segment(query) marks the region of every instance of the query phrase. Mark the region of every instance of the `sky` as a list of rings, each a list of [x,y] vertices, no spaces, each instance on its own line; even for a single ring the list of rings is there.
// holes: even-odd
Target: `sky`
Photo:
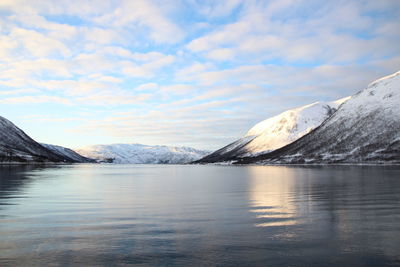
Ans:
[[[0,0],[0,115],[12,121],[37,141],[75,148],[95,144],[132,143],[185,146],[211,150],[220,148],[242,136],[256,123],[291,108],[319,101],[330,101],[354,94],[376,79],[400,70],[400,0],[341,1],[297,0],[258,1],[248,0],[181,0],[98,0],[94,1],[76,0],[25,0]]]

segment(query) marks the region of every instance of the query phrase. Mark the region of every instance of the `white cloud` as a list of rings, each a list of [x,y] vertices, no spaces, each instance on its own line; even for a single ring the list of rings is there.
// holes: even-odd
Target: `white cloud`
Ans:
[[[42,58],[44,59],[28,60],[17,60],[5,63],[0,65],[0,82],[9,86],[14,87],[23,87],[29,84],[33,75],[39,77],[43,75],[49,75],[55,77],[60,77],[67,78],[72,76],[69,68],[69,64],[62,60],[57,60]]]
[[[12,97],[1,99],[0,98],[0,103],[7,104],[31,104],[48,103],[59,104],[68,105],[72,105],[72,101],[66,98],[59,97],[55,96],[41,95],[37,95],[39,96],[26,96]]]
[[[177,80],[189,80],[193,78],[191,77],[198,75],[198,74],[214,68],[215,67],[211,64],[209,63],[205,63],[195,62],[190,65],[182,68],[175,73],[175,76]]]
[[[162,86],[160,88],[161,92],[166,94],[183,95],[187,95],[193,93],[193,92],[195,89],[196,88],[192,85],[184,84],[174,84],[170,85]]]
[[[95,21],[101,24],[110,24],[116,27],[129,27],[134,31],[137,26],[145,25],[150,30],[149,35],[152,40],[159,43],[174,43],[179,41],[184,37],[184,32],[179,27],[171,21],[163,14],[161,6],[155,4],[150,1],[143,0],[133,1],[123,0],[120,5],[115,8],[112,12],[104,15],[95,19]]]
[[[16,50],[17,46],[18,48],[18,42],[9,36],[1,35],[0,38],[0,62],[3,61],[11,61],[15,58]]]
[[[115,105],[139,104],[146,100],[150,98],[150,95],[144,94],[132,95],[124,91],[120,90],[102,90],[92,94],[87,94],[81,97],[77,97],[76,99],[79,103],[87,105],[96,105],[100,106]]]
[[[82,38],[85,40],[94,43],[102,45],[104,45],[116,43],[124,43],[123,36],[122,38],[121,33],[116,30],[112,29],[106,29],[98,27],[81,27],[77,29],[79,29],[79,34],[84,37]]]
[[[209,51],[206,55],[206,57],[212,59],[222,61],[228,60],[232,60],[234,57],[234,50],[229,48],[219,48],[221,49],[216,49]]]
[[[111,76],[95,75],[94,77],[93,75],[88,77],[93,78],[94,78],[99,81],[101,82],[112,83],[122,83],[123,80],[120,78],[115,77]]]
[[[370,10],[358,2],[349,1],[342,4],[332,3],[321,4],[314,2],[287,0],[289,1],[255,2],[248,2],[238,20],[229,24],[219,26],[212,31],[191,41],[187,46],[188,50],[216,60],[237,60],[242,58],[248,62],[260,62],[264,60],[282,59],[288,62],[302,61],[306,62],[323,61],[333,63],[350,62],[367,58],[378,58],[400,52],[399,46],[395,45],[399,38],[399,34],[395,29],[399,27],[399,23],[390,22],[390,25],[383,22],[375,23],[374,17],[366,15]],[[298,11],[305,8],[307,3],[315,9],[314,14],[319,15],[300,18],[296,17]],[[367,32],[372,35],[366,38],[358,32]],[[393,2],[388,2],[386,7],[396,4]]]
[[[240,21],[234,23],[223,26],[222,28],[213,32],[209,34],[196,39],[190,42],[186,47],[190,50],[196,52],[204,51],[212,49],[217,48],[226,44],[239,43],[244,35],[251,31],[251,25],[246,21]]]
[[[142,84],[138,86],[133,90],[137,91],[154,91],[159,89],[159,87],[157,83],[145,83],[147,84]]]
[[[122,64],[123,64],[122,71],[125,75],[127,75],[135,77],[150,77],[154,76],[156,71],[161,68],[174,62],[174,56],[168,55],[151,62],[145,63],[146,64],[139,65],[131,61],[123,61]]]
[[[16,90],[4,91],[0,91],[0,96],[9,95],[14,95],[30,93],[36,93],[40,92],[39,90],[35,89],[18,89]]]
[[[26,52],[25,56],[28,57],[32,56],[35,57],[45,57],[54,54],[66,57],[71,55],[71,51],[61,42],[57,40],[48,37],[38,32],[32,30],[28,30],[20,28],[13,28],[10,34],[11,38],[18,41],[19,43]]]
[[[239,0],[230,0],[210,1],[206,1],[202,0],[200,4],[196,3],[196,1],[192,1],[192,3],[199,12],[209,18],[220,17],[226,16],[231,14],[234,9],[241,5],[243,1]]]
[[[77,27],[65,24],[57,23],[49,21],[42,16],[37,13],[39,11],[31,10],[27,11],[16,9],[15,8],[16,14],[7,18],[12,22],[21,23],[25,27],[32,29],[32,28],[37,29],[44,30],[48,33],[46,35],[58,40],[67,40],[73,38],[78,32]]]

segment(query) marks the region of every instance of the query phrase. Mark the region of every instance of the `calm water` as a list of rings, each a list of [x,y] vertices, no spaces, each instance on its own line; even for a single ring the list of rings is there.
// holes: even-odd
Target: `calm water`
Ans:
[[[344,166],[316,167],[242,167],[216,166],[75,165],[48,167],[0,167],[0,266],[175,266],[332,266],[391,266],[400,265],[400,167]]]

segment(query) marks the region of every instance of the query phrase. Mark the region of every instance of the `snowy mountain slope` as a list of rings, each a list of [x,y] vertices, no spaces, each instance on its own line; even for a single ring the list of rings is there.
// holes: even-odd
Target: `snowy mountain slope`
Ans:
[[[82,163],[91,163],[95,162],[95,160],[85,157],[82,156],[76,152],[71,149],[60,146],[48,144],[41,143],[41,145],[50,150],[54,153],[70,160],[70,161]]]
[[[400,163],[400,71],[371,83],[368,87],[350,98],[328,119],[318,128],[294,142],[282,148],[261,156],[243,159],[238,163],[329,163],[342,162],[346,163],[385,162]]]
[[[218,162],[235,160],[244,157],[254,156],[274,150],[284,146],[296,140],[314,129],[335,112],[338,107],[350,97],[348,97],[331,102],[318,102],[286,111],[276,116],[267,119],[257,124],[249,130],[244,137],[218,150],[197,162]]]
[[[56,162],[62,162],[66,161],[69,162],[70,160],[63,157],[54,153],[48,149],[44,147],[35,141],[26,134],[20,129],[8,120],[0,116],[0,162],[17,161],[37,161],[41,162],[45,161]]]
[[[187,147],[152,146],[137,144],[113,144],[111,145],[97,145],[81,148],[76,150],[78,153],[87,157],[95,159],[99,161],[126,164],[182,164],[197,160],[207,155],[208,151],[199,150]]]

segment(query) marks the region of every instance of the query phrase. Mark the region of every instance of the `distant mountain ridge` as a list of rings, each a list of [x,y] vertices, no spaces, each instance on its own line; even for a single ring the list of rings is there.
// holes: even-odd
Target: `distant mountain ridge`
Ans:
[[[0,117],[0,163],[15,162],[20,162],[33,163],[37,162],[72,163],[88,163],[101,162],[120,163],[143,164],[181,164],[193,161],[203,157],[209,153],[209,151],[199,150],[193,148],[185,147],[151,146],[136,144],[125,144],[103,145],[89,146],[79,150],[83,155],[71,149],[60,146],[48,144],[41,144],[37,142],[30,137],[23,131],[11,122],[3,117]]]
[[[250,157],[269,152],[284,146],[298,139],[311,131],[320,125],[325,120],[335,112],[340,105],[349,99],[349,97],[330,102],[317,102],[286,111],[258,123],[249,130],[244,137],[214,152],[197,162],[201,163],[224,162],[234,161],[244,157]]]
[[[136,144],[113,144],[111,145],[97,145],[84,147],[76,150],[79,154],[91,158],[98,160],[96,161],[125,164],[182,164],[197,160],[207,155],[209,151],[200,150],[188,147],[155,146]]]

